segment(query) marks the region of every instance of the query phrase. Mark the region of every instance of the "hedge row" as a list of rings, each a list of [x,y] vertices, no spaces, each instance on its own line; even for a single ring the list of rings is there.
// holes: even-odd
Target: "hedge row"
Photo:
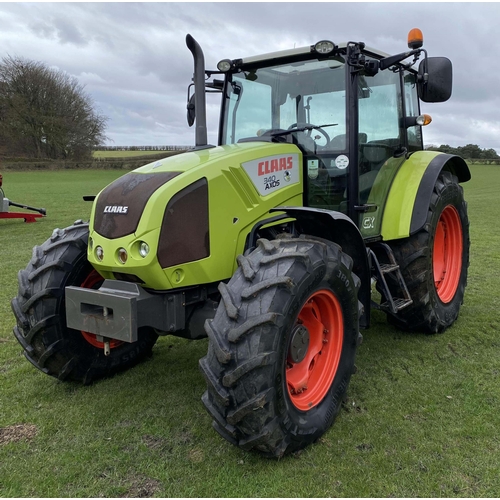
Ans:
[[[500,165],[500,159],[466,159],[467,164],[473,164],[492,165]]]
[[[157,155],[153,154],[133,157],[115,158],[105,158],[93,159],[85,161],[50,160],[15,158],[4,159],[0,160],[0,171],[16,170],[20,171],[25,170],[53,170],[76,169],[116,169],[131,170],[135,169],[159,159],[181,153],[181,151],[177,152],[170,152],[167,156],[164,151]]]

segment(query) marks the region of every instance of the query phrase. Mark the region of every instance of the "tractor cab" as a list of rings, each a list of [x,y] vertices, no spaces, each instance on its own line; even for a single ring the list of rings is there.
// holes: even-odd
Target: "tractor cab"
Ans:
[[[451,94],[451,62],[445,58],[429,58],[421,47],[423,39],[419,30],[411,30],[409,38],[410,51],[393,56],[368,48],[362,43],[351,42],[337,45],[329,41],[322,41],[312,46],[235,60],[224,59],[218,63],[218,72],[206,71],[208,77],[218,73],[225,76],[223,81],[216,79],[207,85],[208,89],[222,92],[221,116],[219,130],[219,145],[226,145],[254,141],[293,143],[301,150],[303,163],[303,205],[346,213],[362,229],[372,229],[368,218],[359,219],[359,214],[377,210],[386,198],[390,179],[410,154],[423,149],[421,126],[430,123],[430,116],[420,116],[419,99],[435,102],[446,100]],[[191,124],[194,120],[195,99],[194,94],[190,101]],[[265,174],[272,183],[276,173],[269,167]],[[421,53],[425,54],[418,71],[413,68]],[[400,62],[411,56],[414,61],[408,65]]]

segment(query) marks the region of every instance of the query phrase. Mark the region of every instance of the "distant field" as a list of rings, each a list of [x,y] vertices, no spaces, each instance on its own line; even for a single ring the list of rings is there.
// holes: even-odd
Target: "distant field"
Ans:
[[[152,155],[162,155],[165,157],[169,156],[175,152],[172,151],[95,151],[92,155],[96,158],[119,158],[136,157]]]
[[[217,436],[200,400],[206,384],[198,368],[198,359],[206,354],[207,340],[192,341],[162,336],[153,350],[153,358],[127,372],[85,387],[61,382],[36,370],[21,354],[21,348],[11,333],[14,322],[9,300],[17,293],[17,271],[27,265],[34,246],[48,239],[54,228],[68,226],[76,219],[89,219],[91,204],[81,198],[97,192],[124,172],[106,170],[31,172],[3,172],[5,194],[11,200],[47,208],[48,217],[30,225],[18,220],[0,220],[0,497],[444,497],[498,497],[500,490],[500,249],[500,233],[495,209],[500,187],[500,166],[472,165],[472,180],[464,185],[471,223],[471,261],[465,302],[455,325],[442,335],[409,335],[389,326],[384,315],[375,310],[357,357],[358,370],[349,387],[347,400],[333,427],[314,446],[276,462],[236,448]]]

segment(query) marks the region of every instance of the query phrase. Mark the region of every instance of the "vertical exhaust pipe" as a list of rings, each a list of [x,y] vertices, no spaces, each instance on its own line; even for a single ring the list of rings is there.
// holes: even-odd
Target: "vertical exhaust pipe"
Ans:
[[[195,122],[195,138],[196,146],[206,146],[208,141],[207,135],[206,116],[205,82],[205,68],[204,55],[200,46],[190,34],[187,34],[186,39],[186,45],[193,55],[194,61],[194,71],[193,78],[195,90],[195,111],[196,115]]]

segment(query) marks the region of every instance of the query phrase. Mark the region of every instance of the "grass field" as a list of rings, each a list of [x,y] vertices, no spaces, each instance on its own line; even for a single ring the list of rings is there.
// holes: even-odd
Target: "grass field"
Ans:
[[[385,316],[375,311],[371,329],[365,332],[357,360],[358,371],[351,381],[347,400],[334,425],[314,446],[276,462],[235,448],[216,435],[200,400],[205,385],[197,366],[207,347],[207,340],[192,342],[171,337],[161,337],[150,360],[129,371],[87,387],[60,382],[34,369],[21,354],[21,348],[11,333],[14,322],[9,300],[17,293],[16,273],[30,260],[32,247],[49,237],[53,229],[89,217],[91,205],[82,201],[82,195],[93,194],[119,175],[117,171],[64,171],[4,174],[5,195],[15,201],[46,207],[49,216],[31,225],[18,220],[0,220],[0,497],[381,497],[497,497],[500,491],[500,317],[500,234],[495,209],[500,185],[500,167],[473,165],[473,179],[465,185],[471,224],[471,263],[465,301],[458,322],[444,334],[432,336],[403,334],[387,324]]]
[[[129,158],[146,156],[153,155],[159,155],[164,154],[165,157],[170,155],[172,153],[168,151],[108,151],[101,150],[103,151],[94,151],[93,155],[95,159],[96,158]]]

